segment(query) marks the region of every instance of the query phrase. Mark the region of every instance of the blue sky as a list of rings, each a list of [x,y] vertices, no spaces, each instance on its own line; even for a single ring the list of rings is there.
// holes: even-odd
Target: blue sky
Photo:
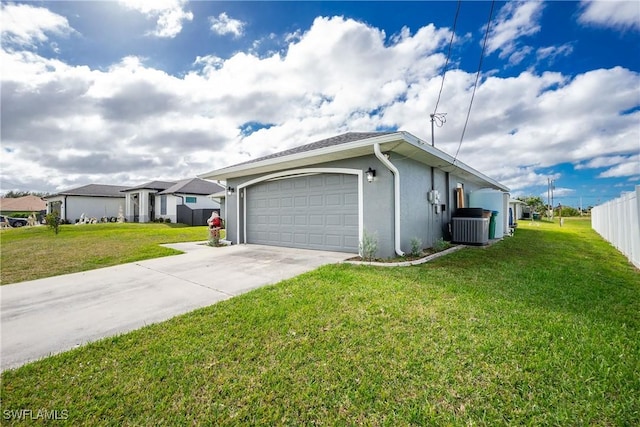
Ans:
[[[431,138],[429,115],[435,108],[458,2],[221,2],[168,0],[164,1],[2,2],[2,153],[1,190],[56,191],[89,183],[133,185],[150,180],[182,179],[235,163],[349,131],[403,129],[429,142]],[[437,147],[475,168],[511,187],[513,195],[546,195],[548,177],[555,180],[557,202],[570,205],[596,205],[640,185],[640,1],[569,2],[495,2],[481,74],[466,132],[461,140],[492,2],[461,2],[438,112],[447,113],[446,122],[434,132]]]

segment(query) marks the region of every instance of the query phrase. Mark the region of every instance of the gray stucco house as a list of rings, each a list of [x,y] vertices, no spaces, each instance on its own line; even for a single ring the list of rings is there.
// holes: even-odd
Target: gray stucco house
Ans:
[[[437,239],[446,235],[453,209],[468,205],[468,194],[479,189],[491,189],[504,193],[508,201],[508,188],[406,132],[370,132],[366,133],[348,133],[202,174],[200,178],[227,182],[225,206],[227,237],[233,244],[249,243],[358,253],[360,243],[365,232],[377,236],[379,257],[393,257],[410,251],[412,238],[420,238],[425,247],[431,246]]]
[[[206,220],[214,210],[220,212],[220,203],[208,196],[211,194],[225,189],[221,185],[198,178],[190,178],[175,182],[161,181],[153,181],[132,187],[126,188],[121,191],[125,200],[125,218],[130,222],[146,222],[153,221],[158,218],[167,218],[172,222],[178,222],[190,225],[206,225]]]

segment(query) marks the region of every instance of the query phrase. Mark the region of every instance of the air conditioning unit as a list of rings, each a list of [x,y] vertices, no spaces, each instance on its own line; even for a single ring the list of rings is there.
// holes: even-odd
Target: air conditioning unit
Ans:
[[[488,245],[489,229],[489,218],[484,218],[452,217],[452,241],[455,243],[474,245]]]

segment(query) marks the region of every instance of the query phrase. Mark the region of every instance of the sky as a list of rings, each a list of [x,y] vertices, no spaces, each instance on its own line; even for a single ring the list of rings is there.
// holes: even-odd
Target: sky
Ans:
[[[554,180],[554,202],[576,207],[600,204],[640,185],[640,1],[561,1],[491,2],[479,1],[347,2],[151,1],[1,1],[1,149],[0,192],[15,190],[53,193],[91,183],[134,186],[152,180],[178,180],[282,150],[352,131],[400,130],[409,132],[469,165],[509,187],[513,196],[542,196],[546,202],[548,181]],[[443,121],[436,121],[432,136],[430,114],[446,113]]]

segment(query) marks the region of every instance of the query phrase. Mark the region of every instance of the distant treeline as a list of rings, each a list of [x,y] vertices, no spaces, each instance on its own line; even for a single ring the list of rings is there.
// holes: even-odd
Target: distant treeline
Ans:
[[[2,195],[2,197],[7,198],[17,198],[31,195],[39,197],[45,197],[51,194],[52,193],[43,192],[25,191],[15,190],[17,191],[11,190]]]

